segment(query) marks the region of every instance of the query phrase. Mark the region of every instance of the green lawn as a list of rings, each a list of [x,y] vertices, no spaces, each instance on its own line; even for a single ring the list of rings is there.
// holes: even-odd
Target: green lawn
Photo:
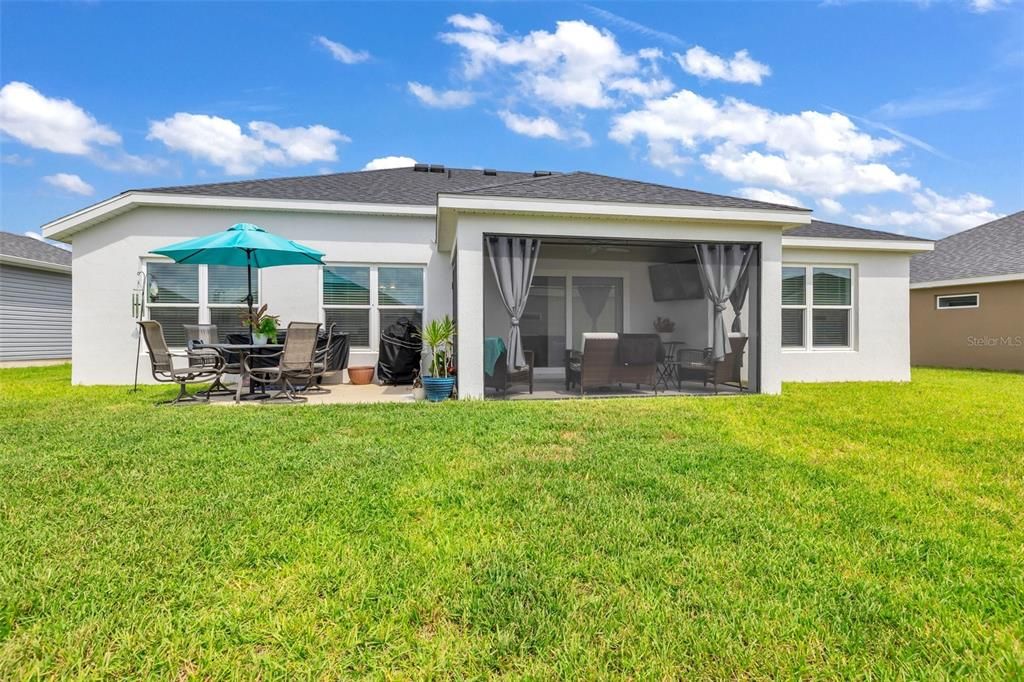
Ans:
[[[911,384],[787,385],[783,396],[309,407],[152,407],[175,389],[71,388],[68,367],[0,371],[0,680],[33,677],[281,678],[522,676],[536,678],[974,677],[1001,680],[1024,676],[1024,375],[919,369]]]

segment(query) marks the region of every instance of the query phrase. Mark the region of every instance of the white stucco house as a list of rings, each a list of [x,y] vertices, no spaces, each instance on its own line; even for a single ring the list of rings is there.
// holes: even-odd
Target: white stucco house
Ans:
[[[644,349],[627,338],[653,334],[657,317],[672,321],[660,328],[662,340],[694,366],[702,353],[712,367],[728,356],[744,390],[778,394],[784,381],[907,381],[910,376],[908,275],[910,255],[932,249],[930,241],[813,220],[810,210],[586,173],[528,173],[421,166],[409,168],[127,191],[42,226],[45,237],[73,244],[73,383],[78,384],[124,384],[133,381],[138,339],[130,302],[142,271],[160,286],[148,295],[147,315],[162,322],[170,343],[182,343],[181,323],[214,322],[224,329],[237,325],[240,275],[229,268],[178,265],[153,257],[150,250],[247,222],[325,252],[325,265],[269,268],[258,272],[256,297],[283,320],[334,323],[350,336],[351,364],[374,364],[381,330],[401,315],[420,321],[452,313],[457,322],[458,390],[461,397],[485,397],[496,360],[484,349],[490,339],[506,340],[515,326],[540,383],[547,380],[554,396],[588,358],[584,335],[622,335],[622,347],[603,361],[637,367]],[[525,264],[529,286],[515,292],[512,284]],[[676,354],[658,351],[659,374]],[[685,389],[674,371],[662,388]],[[683,373],[697,392],[701,374]],[[526,254],[517,262],[509,249]],[[592,349],[590,370],[599,363]]]

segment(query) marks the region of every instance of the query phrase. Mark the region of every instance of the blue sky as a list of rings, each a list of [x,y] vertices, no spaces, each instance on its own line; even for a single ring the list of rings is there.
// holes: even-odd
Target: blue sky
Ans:
[[[130,188],[355,170],[390,156],[453,166],[590,171],[808,206],[824,219],[936,238],[1024,208],[1024,14],[1021,5],[995,0],[938,3],[513,3],[305,4],[3,3],[0,40],[0,141],[2,145],[2,229],[23,234],[54,218]]]

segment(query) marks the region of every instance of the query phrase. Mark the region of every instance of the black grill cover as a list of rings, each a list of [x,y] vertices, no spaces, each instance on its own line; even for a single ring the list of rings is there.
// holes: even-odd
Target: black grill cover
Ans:
[[[396,385],[412,383],[420,368],[422,345],[420,330],[412,320],[402,317],[383,331],[381,335],[377,373],[379,383]]]

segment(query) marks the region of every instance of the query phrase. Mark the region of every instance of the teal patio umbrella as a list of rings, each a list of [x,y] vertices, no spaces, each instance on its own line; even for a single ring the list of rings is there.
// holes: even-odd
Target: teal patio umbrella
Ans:
[[[320,265],[325,254],[321,252],[293,241],[274,235],[255,225],[247,223],[239,223],[222,232],[173,244],[150,252],[167,257],[178,263],[187,264],[201,264],[246,267],[248,288],[247,303],[251,315],[253,307],[251,269],[288,265]]]

